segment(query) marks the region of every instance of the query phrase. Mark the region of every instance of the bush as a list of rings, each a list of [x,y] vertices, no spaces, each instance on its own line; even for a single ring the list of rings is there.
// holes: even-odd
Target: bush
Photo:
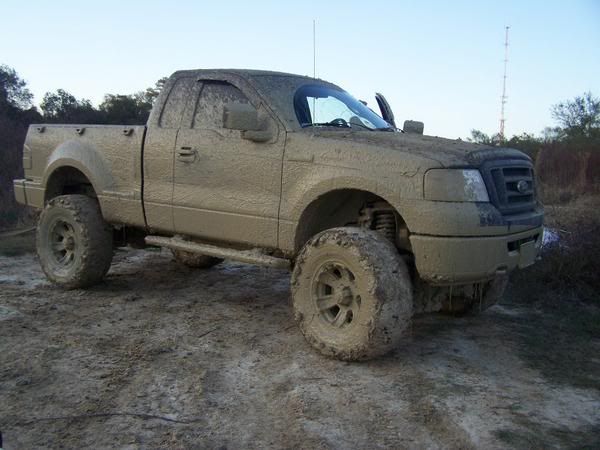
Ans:
[[[0,230],[15,228],[29,221],[31,213],[30,209],[18,204],[15,199],[13,189],[13,179],[18,178],[23,176],[22,160],[22,150],[27,128],[26,118],[20,117],[10,117],[0,114],[0,162],[0,206]]]
[[[535,164],[539,190],[542,200],[547,204],[565,203],[583,195],[592,195],[600,193],[600,153],[592,143],[555,142],[544,146],[537,156]]]
[[[542,261],[532,267],[533,275],[545,286],[553,290],[561,292],[571,291],[576,293],[577,298],[600,305],[600,265],[598,258],[600,254],[600,195],[587,195],[565,205],[555,205],[546,207],[546,226],[559,234],[559,240],[545,246],[542,255]],[[527,271],[526,277],[531,276],[531,272]]]

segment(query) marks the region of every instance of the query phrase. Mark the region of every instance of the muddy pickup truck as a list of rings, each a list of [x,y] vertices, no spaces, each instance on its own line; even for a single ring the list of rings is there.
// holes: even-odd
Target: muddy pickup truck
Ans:
[[[308,342],[322,354],[346,360],[368,359],[391,350],[406,333],[413,315],[432,311],[478,312],[495,303],[502,295],[509,271],[533,264],[541,247],[543,211],[537,199],[531,159],[519,151],[422,135],[423,123],[406,121],[403,130],[397,128],[389,104],[377,93],[380,115],[336,85],[321,80],[284,73],[243,70],[198,70],[174,72],[164,87],[145,126],[31,125],[22,154],[26,178],[13,181],[18,202],[42,209],[37,232],[37,248],[42,269],[51,281],[68,289],[86,287],[100,281],[109,270],[114,247],[148,245],[169,248],[180,263],[206,269],[228,259],[292,270],[291,285],[294,316]]]

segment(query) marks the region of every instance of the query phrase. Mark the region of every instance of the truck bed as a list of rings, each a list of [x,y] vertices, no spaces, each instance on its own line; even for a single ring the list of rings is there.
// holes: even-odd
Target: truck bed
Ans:
[[[39,208],[44,206],[44,191],[51,188],[53,174],[60,171],[71,170],[79,172],[87,178],[92,186],[107,220],[114,223],[120,222],[135,225],[144,225],[142,202],[142,153],[146,127],[126,125],[80,125],[34,124],[29,127],[23,151],[24,180],[15,180],[15,192],[22,188],[26,204]]]

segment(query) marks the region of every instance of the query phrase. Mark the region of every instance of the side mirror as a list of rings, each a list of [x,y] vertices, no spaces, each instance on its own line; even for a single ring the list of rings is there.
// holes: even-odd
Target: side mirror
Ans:
[[[424,130],[424,123],[419,121],[406,120],[404,123],[403,127],[403,131],[406,133],[423,134]]]
[[[257,142],[265,142],[273,139],[273,133],[269,128],[267,121],[260,118],[257,110],[252,105],[243,103],[234,102],[225,105],[223,115],[223,128],[242,131],[241,138]]]
[[[259,125],[258,112],[252,105],[248,104],[234,102],[225,105],[223,115],[223,128],[244,131],[257,131],[260,129]]]

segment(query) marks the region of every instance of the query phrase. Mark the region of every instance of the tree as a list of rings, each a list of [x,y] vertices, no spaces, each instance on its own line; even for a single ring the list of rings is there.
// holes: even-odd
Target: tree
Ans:
[[[100,110],[104,113],[107,123],[114,124],[143,124],[147,121],[154,102],[168,79],[169,78],[163,77],[156,82],[154,87],[147,88],[145,91],[141,91],[131,95],[118,95],[108,94],[104,97],[104,101],[100,106]]]
[[[104,123],[103,117],[101,112],[94,108],[90,101],[86,99],[79,100],[71,94],[61,88],[54,93],[49,92],[45,94],[40,106],[44,116],[44,120],[50,122],[73,123]]]
[[[541,133],[542,135],[542,141],[545,143],[550,143],[556,141],[558,141],[561,137],[563,133],[563,130],[559,127],[550,127],[548,126],[543,129]]]
[[[520,135],[515,135],[508,140],[503,143],[503,145],[510,148],[514,148],[522,151],[527,154],[535,160],[539,151],[543,147],[544,139],[536,137],[532,134],[526,133],[525,132]]]
[[[493,146],[500,146],[518,149],[526,153],[533,158],[535,158],[541,147],[544,141],[544,140],[528,133],[523,133],[520,135],[515,135],[508,139],[501,140],[499,133],[491,136],[479,130],[471,130],[471,138],[467,138],[468,141],[481,144]]]
[[[573,99],[558,103],[552,107],[552,117],[558,122],[559,126],[562,130],[563,137],[570,138],[596,138],[600,137],[600,99],[593,96],[590,92],[586,92],[582,96],[578,96]]]
[[[140,100],[150,105],[151,107],[163,88],[169,77],[162,77],[156,82],[154,87],[147,88],[145,91],[136,94]]]
[[[24,207],[16,203],[11,180],[23,177],[22,160],[22,149],[28,125],[33,122],[39,121],[40,117],[38,112],[32,105],[33,96],[28,89],[25,81],[21,79],[15,70],[5,65],[0,65],[0,199],[0,229],[15,227],[19,221],[27,218],[29,214]]]
[[[12,108],[16,109],[25,110],[29,109],[32,105],[33,95],[26,86],[26,82],[22,80],[14,69],[4,65],[0,65],[0,107],[3,112],[8,108]]]
[[[152,105],[147,105],[143,100],[142,102],[137,94],[131,95],[119,95],[107,94],[99,108],[104,114],[106,123],[113,124],[142,124],[146,122]]]
[[[468,141],[480,144],[488,145],[493,146],[497,146],[501,144],[502,140],[499,134],[491,135],[491,136],[479,130],[473,129],[471,132],[471,137],[467,138]]]

